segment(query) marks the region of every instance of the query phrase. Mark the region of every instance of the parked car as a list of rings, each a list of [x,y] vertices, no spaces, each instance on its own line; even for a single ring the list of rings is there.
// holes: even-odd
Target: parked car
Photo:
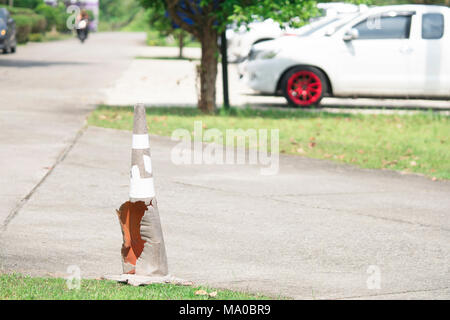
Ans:
[[[372,8],[351,20],[339,26],[325,36],[319,37],[283,37],[279,39],[258,44],[253,47],[251,57],[243,69],[245,82],[254,90],[271,94],[282,93],[289,103],[296,106],[305,106],[318,105],[323,96],[344,96],[411,97],[450,98],[450,8],[441,6],[415,5],[397,5]]]
[[[308,29],[306,29],[297,36],[302,37],[320,37],[328,35],[334,33],[337,28],[353,19],[362,13],[353,13],[351,14],[347,14],[339,15],[335,17],[331,18],[324,18],[314,22],[304,27]],[[244,77],[245,72],[247,63],[255,59],[259,51],[254,49],[253,45],[247,58],[238,64],[238,72],[241,79]],[[290,34],[284,36],[295,36]]]
[[[272,40],[285,35],[300,35],[308,31],[312,28],[316,28],[323,24],[327,23],[340,17],[349,14],[354,14],[368,8],[364,5],[359,6],[345,3],[320,3],[317,5],[322,15],[319,17],[312,19],[311,23],[302,27],[297,29],[286,26],[282,29],[279,24],[271,19],[260,21],[256,21],[249,24],[247,29],[246,25],[239,28],[235,26],[230,26],[226,33],[228,45],[229,61],[239,62],[247,58],[252,45],[265,41]]]
[[[13,53],[16,52],[17,41],[16,40],[16,31],[15,22],[6,8],[0,8],[0,50],[5,54],[9,52]]]

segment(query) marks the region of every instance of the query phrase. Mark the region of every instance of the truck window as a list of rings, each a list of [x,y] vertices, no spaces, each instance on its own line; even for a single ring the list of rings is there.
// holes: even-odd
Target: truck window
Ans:
[[[410,35],[411,15],[398,15],[396,16],[378,16],[370,17],[353,27],[358,30],[359,34],[358,39],[408,39]]]
[[[427,13],[422,15],[422,38],[425,39],[438,39],[442,38],[444,31],[444,18],[442,14],[440,13]]]

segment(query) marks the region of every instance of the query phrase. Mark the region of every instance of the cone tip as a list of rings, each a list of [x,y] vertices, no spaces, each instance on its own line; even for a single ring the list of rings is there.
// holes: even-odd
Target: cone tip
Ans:
[[[145,110],[145,105],[142,103],[136,103],[134,107],[135,112],[136,111]]]
[[[140,103],[139,103],[134,106],[134,116],[133,133],[136,134],[147,134],[146,112],[146,110],[144,104]]]

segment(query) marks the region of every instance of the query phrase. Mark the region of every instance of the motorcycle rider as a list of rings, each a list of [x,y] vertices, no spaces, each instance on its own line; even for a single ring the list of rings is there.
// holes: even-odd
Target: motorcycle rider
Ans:
[[[84,9],[82,9],[76,19],[77,33],[78,36],[81,40],[82,38],[82,33],[84,33],[84,35],[83,39],[85,39],[88,37],[89,25],[89,16],[88,12]],[[86,25],[85,28],[80,28],[80,22],[85,21]]]

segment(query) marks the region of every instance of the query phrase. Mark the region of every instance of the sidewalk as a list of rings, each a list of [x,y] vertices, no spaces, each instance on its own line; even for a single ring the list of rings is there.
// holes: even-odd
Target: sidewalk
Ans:
[[[240,165],[174,166],[169,158],[174,143],[169,138],[152,136],[151,141],[153,165],[161,218],[167,246],[170,271],[173,275],[208,285],[263,293],[268,295],[310,299],[329,298],[450,298],[450,256],[449,182],[438,182],[412,175],[403,176],[394,172],[358,169],[354,167],[300,157],[280,156],[280,174],[273,176],[261,176],[258,166]],[[0,252],[4,269],[34,275],[65,276],[68,265],[79,265],[83,277],[94,277],[121,272],[121,233],[115,211],[128,195],[131,132],[89,127],[65,159],[36,191],[2,236]],[[370,275],[366,271],[373,265],[380,269],[381,289],[368,290],[366,283]]]

